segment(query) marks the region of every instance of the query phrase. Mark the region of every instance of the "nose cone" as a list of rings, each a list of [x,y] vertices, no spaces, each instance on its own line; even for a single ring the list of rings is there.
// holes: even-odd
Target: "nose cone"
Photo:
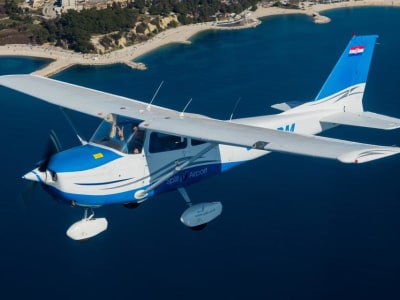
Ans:
[[[46,173],[44,172],[40,172],[37,168],[29,172],[22,176],[23,179],[38,182],[44,182],[45,180]]]

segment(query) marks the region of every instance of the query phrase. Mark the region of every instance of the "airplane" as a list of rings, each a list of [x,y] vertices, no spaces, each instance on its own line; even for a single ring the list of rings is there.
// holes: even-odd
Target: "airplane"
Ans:
[[[45,156],[34,168],[22,177],[29,181],[38,182],[52,197],[65,204],[82,207],[84,211],[84,217],[70,226],[67,231],[67,236],[74,240],[87,240],[106,230],[108,225],[107,218],[94,218],[94,209],[105,205],[122,204],[128,208],[136,208],[143,202],[161,193],[176,190],[180,193],[187,205],[180,219],[183,224],[194,230],[200,230],[222,213],[222,202],[205,202],[193,204],[186,190],[187,186],[272,152],[278,152],[338,160],[343,163],[364,163],[400,153],[400,148],[393,146],[381,146],[325,137],[315,135],[339,125],[346,125],[388,130],[400,128],[400,119],[366,111],[363,107],[363,96],[377,35],[353,35],[315,99],[307,102],[288,102],[272,105],[281,113],[236,119],[220,120],[197,114],[177,111],[155,105],[148,103],[52,79],[29,74],[0,76],[0,84],[9,88],[61,107],[64,110],[72,110],[100,118],[101,122],[90,140],[86,141],[75,131],[81,145],[61,151],[54,135]]]

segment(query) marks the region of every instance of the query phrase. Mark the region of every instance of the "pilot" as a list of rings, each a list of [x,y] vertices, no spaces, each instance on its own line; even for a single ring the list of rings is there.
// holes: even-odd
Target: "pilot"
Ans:
[[[128,142],[128,149],[130,149],[130,153],[137,154],[139,154],[140,153],[143,146],[144,138],[144,130],[140,130],[137,125],[134,124],[132,127],[132,133],[130,138]]]

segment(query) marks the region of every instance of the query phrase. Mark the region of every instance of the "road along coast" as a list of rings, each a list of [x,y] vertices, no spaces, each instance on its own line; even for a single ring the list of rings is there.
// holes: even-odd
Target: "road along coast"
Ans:
[[[363,0],[334,3],[330,4],[304,5],[302,9],[286,9],[275,7],[259,7],[256,11],[252,13],[247,22],[243,25],[231,27],[227,27],[217,26],[211,22],[181,26],[164,31],[145,42],[127,47],[105,54],[83,54],[48,45],[38,46],[19,44],[0,46],[0,56],[27,56],[48,59],[53,61],[43,68],[34,72],[33,74],[49,77],[73,65],[105,65],[121,63],[140,70],[145,70],[146,66],[139,62],[133,60],[158,48],[171,43],[190,43],[189,39],[200,32],[208,30],[230,30],[247,28],[256,26],[261,23],[260,18],[277,15],[294,14],[305,14],[313,18],[315,23],[321,24],[329,22],[329,18],[322,15],[320,13],[327,10],[339,8],[363,6],[400,6],[400,0]]]

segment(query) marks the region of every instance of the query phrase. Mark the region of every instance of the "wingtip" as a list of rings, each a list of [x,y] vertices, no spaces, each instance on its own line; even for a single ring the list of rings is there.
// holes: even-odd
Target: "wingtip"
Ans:
[[[344,163],[352,163],[356,164],[363,163],[383,158],[394,155],[400,153],[400,148],[396,147],[378,147],[380,148],[375,148],[365,149],[357,151],[348,152],[341,155],[337,158],[340,161]]]

